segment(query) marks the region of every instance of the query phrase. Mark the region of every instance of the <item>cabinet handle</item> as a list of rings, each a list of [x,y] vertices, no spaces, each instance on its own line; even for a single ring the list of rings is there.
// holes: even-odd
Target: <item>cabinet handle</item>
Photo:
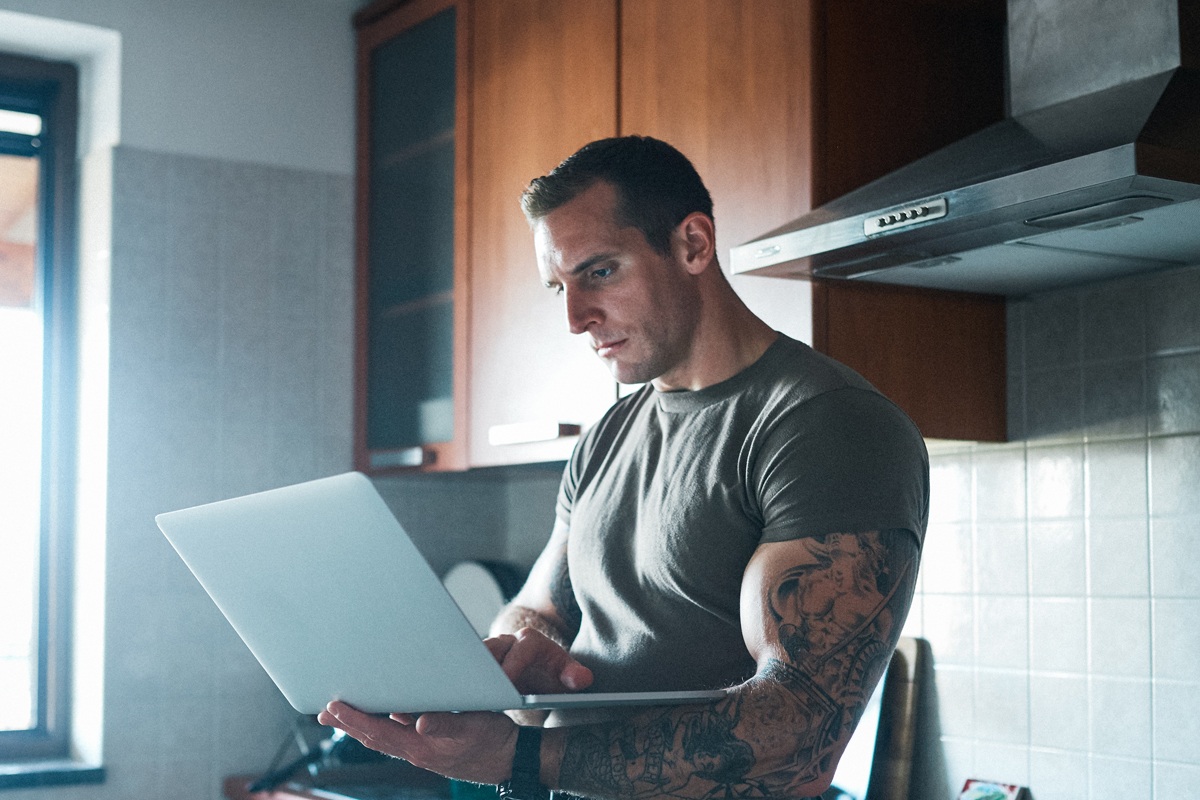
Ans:
[[[375,452],[370,454],[369,463],[372,468],[378,469],[402,467],[418,467],[436,462],[436,452],[421,446],[415,446],[403,449]]]
[[[488,441],[490,446],[502,446],[552,441],[561,438],[579,435],[582,427],[574,423],[550,422],[526,422],[495,425],[488,428]]]

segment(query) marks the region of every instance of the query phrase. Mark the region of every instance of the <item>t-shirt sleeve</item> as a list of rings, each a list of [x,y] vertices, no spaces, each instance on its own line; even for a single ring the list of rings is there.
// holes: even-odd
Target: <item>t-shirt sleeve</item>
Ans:
[[[571,509],[573,504],[577,482],[578,471],[577,466],[577,459],[579,455],[579,444],[577,443],[575,450],[565,466],[558,490],[555,511],[557,520],[566,525],[570,524]]]
[[[834,533],[858,533],[872,530],[907,529],[921,544],[928,518],[929,486],[928,456],[920,433],[906,415],[882,395],[866,389],[847,388],[826,392],[797,405],[773,423],[750,475],[763,523],[761,542],[773,542]]]

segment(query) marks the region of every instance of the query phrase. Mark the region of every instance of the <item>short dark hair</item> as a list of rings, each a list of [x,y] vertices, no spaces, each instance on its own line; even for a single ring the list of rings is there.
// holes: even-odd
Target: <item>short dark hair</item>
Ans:
[[[671,234],[684,218],[697,211],[713,217],[713,204],[710,194],[691,162],[678,150],[665,142],[646,136],[625,136],[599,140],[589,143],[567,158],[548,174],[532,181],[521,196],[522,209],[530,222],[538,220],[570,201],[599,181],[605,181],[614,186],[618,194],[617,223],[641,230],[651,248],[669,255]]]

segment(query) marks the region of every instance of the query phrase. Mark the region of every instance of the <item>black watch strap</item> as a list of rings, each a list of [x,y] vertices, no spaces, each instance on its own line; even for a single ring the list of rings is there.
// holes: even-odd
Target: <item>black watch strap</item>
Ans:
[[[550,792],[540,781],[541,760],[540,756],[542,728],[533,726],[520,726],[518,730],[518,735],[510,779],[497,787],[499,797],[503,800],[550,800]]]

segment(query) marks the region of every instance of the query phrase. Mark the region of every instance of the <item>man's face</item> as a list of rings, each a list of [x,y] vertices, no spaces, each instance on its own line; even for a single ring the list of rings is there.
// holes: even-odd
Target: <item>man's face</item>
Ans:
[[[616,220],[617,193],[613,185],[601,181],[533,224],[538,266],[544,285],[563,294],[570,332],[587,335],[595,352],[605,362],[618,382],[629,384],[653,381],[658,389],[682,388],[698,313],[699,295],[694,279],[677,256],[665,256],[652,248],[637,228],[620,226]]]

